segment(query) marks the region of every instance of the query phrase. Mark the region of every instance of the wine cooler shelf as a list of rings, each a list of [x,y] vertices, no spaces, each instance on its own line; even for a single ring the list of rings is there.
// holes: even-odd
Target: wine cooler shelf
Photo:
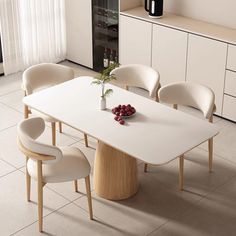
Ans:
[[[108,67],[112,63],[118,62],[118,34],[119,29],[118,22],[119,15],[118,14],[118,0],[105,0],[101,1],[95,0],[93,2],[93,53],[93,66],[94,70],[99,71],[103,70],[103,69]]]
[[[94,6],[94,14],[96,14],[96,15],[108,18],[110,20],[114,20],[118,21],[118,11],[112,10],[97,6]]]

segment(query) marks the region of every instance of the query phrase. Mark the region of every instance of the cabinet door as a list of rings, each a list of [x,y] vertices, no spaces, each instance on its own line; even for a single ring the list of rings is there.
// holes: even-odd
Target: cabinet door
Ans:
[[[186,77],[186,63],[187,51],[188,33],[180,31],[157,25],[153,25],[152,60],[152,67],[157,70],[160,74],[161,84],[164,85],[174,82],[179,81],[185,81]]]
[[[144,21],[121,15],[120,18],[120,25],[119,48],[119,52],[120,63],[124,65],[125,64],[141,64],[151,66],[151,46],[152,36],[151,38],[152,32],[152,24]]]
[[[221,115],[222,113],[222,108],[224,88],[224,82],[226,63],[227,48],[227,44],[214,40],[190,34],[189,37],[188,49],[187,72],[187,81],[189,81],[203,84],[209,87],[214,91],[215,95],[215,102],[217,109],[216,114]]]
[[[67,59],[73,61],[77,63],[91,68],[93,67],[92,46],[92,13],[91,0],[66,0],[66,17],[67,39]]]

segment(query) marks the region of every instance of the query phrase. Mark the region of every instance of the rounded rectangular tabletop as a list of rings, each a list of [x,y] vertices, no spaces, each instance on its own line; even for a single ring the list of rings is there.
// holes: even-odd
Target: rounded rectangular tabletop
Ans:
[[[28,96],[23,99],[23,102],[30,107],[54,118],[74,128],[84,132],[113,147],[147,163],[159,165],[165,164],[218,134],[218,131],[215,125],[177,110],[117,87],[109,84],[105,88],[112,88],[114,92],[111,96],[107,98],[107,110],[103,111],[99,109],[99,104],[101,92],[101,86],[91,85],[92,78],[83,76],[41,91]],[[126,119],[126,124],[122,126],[114,120],[114,114],[112,114],[111,109],[120,104],[130,104],[136,108],[137,113],[133,117]]]

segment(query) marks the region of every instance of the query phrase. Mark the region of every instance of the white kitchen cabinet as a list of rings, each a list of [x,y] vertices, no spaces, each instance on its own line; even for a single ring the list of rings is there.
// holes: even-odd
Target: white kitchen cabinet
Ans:
[[[161,84],[165,85],[169,83],[180,81],[185,81],[186,77],[186,61],[187,53],[188,33],[165,27],[157,25],[153,25],[153,29],[152,52],[152,67],[157,70],[160,74]]]
[[[198,36],[189,34],[188,48],[187,73],[187,81],[189,81],[203,84],[209,87],[214,91],[215,95],[215,102],[217,109],[216,114],[222,115],[222,105],[224,90],[225,69],[226,65],[227,48],[227,44],[225,43],[203,37]]]
[[[236,97],[236,72],[233,72],[228,70],[226,71],[225,86],[225,94],[226,94]],[[235,109],[236,111],[236,106]]]
[[[85,66],[91,68],[93,67],[92,32],[92,11],[91,0],[66,0],[66,21],[67,43],[67,59],[77,63]]]
[[[129,17],[124,16],[120,15],[120,24],[119,47],[119,56],[121,65],[130,64],[141,64],[151,66],[151,62],[152,38],[152,24],[147,22]]]
[[[223,115],[225,117],[228,119],[229,119],[236,122],[236,98],[225,94],[224,97]]]
[[[227,70],[228,69],[235,71],[236,71],[236,46],[234,45],[229,45],[228,50],[227,66]]]

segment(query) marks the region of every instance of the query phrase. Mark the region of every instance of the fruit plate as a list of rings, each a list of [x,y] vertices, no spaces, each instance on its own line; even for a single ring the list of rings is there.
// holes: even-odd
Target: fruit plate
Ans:
[[[130,118],[136,115],[136,110],[135,113],[132,114],[128,116],[129,115],[125,116],[120,116],[124,119]]]
[[[127,105],[119,105],[113,108],[112,111],[113,114],[117,116],[115,117],[128,118],[129,118],[135,115],[136,113],[136,109],[129,104]]]

